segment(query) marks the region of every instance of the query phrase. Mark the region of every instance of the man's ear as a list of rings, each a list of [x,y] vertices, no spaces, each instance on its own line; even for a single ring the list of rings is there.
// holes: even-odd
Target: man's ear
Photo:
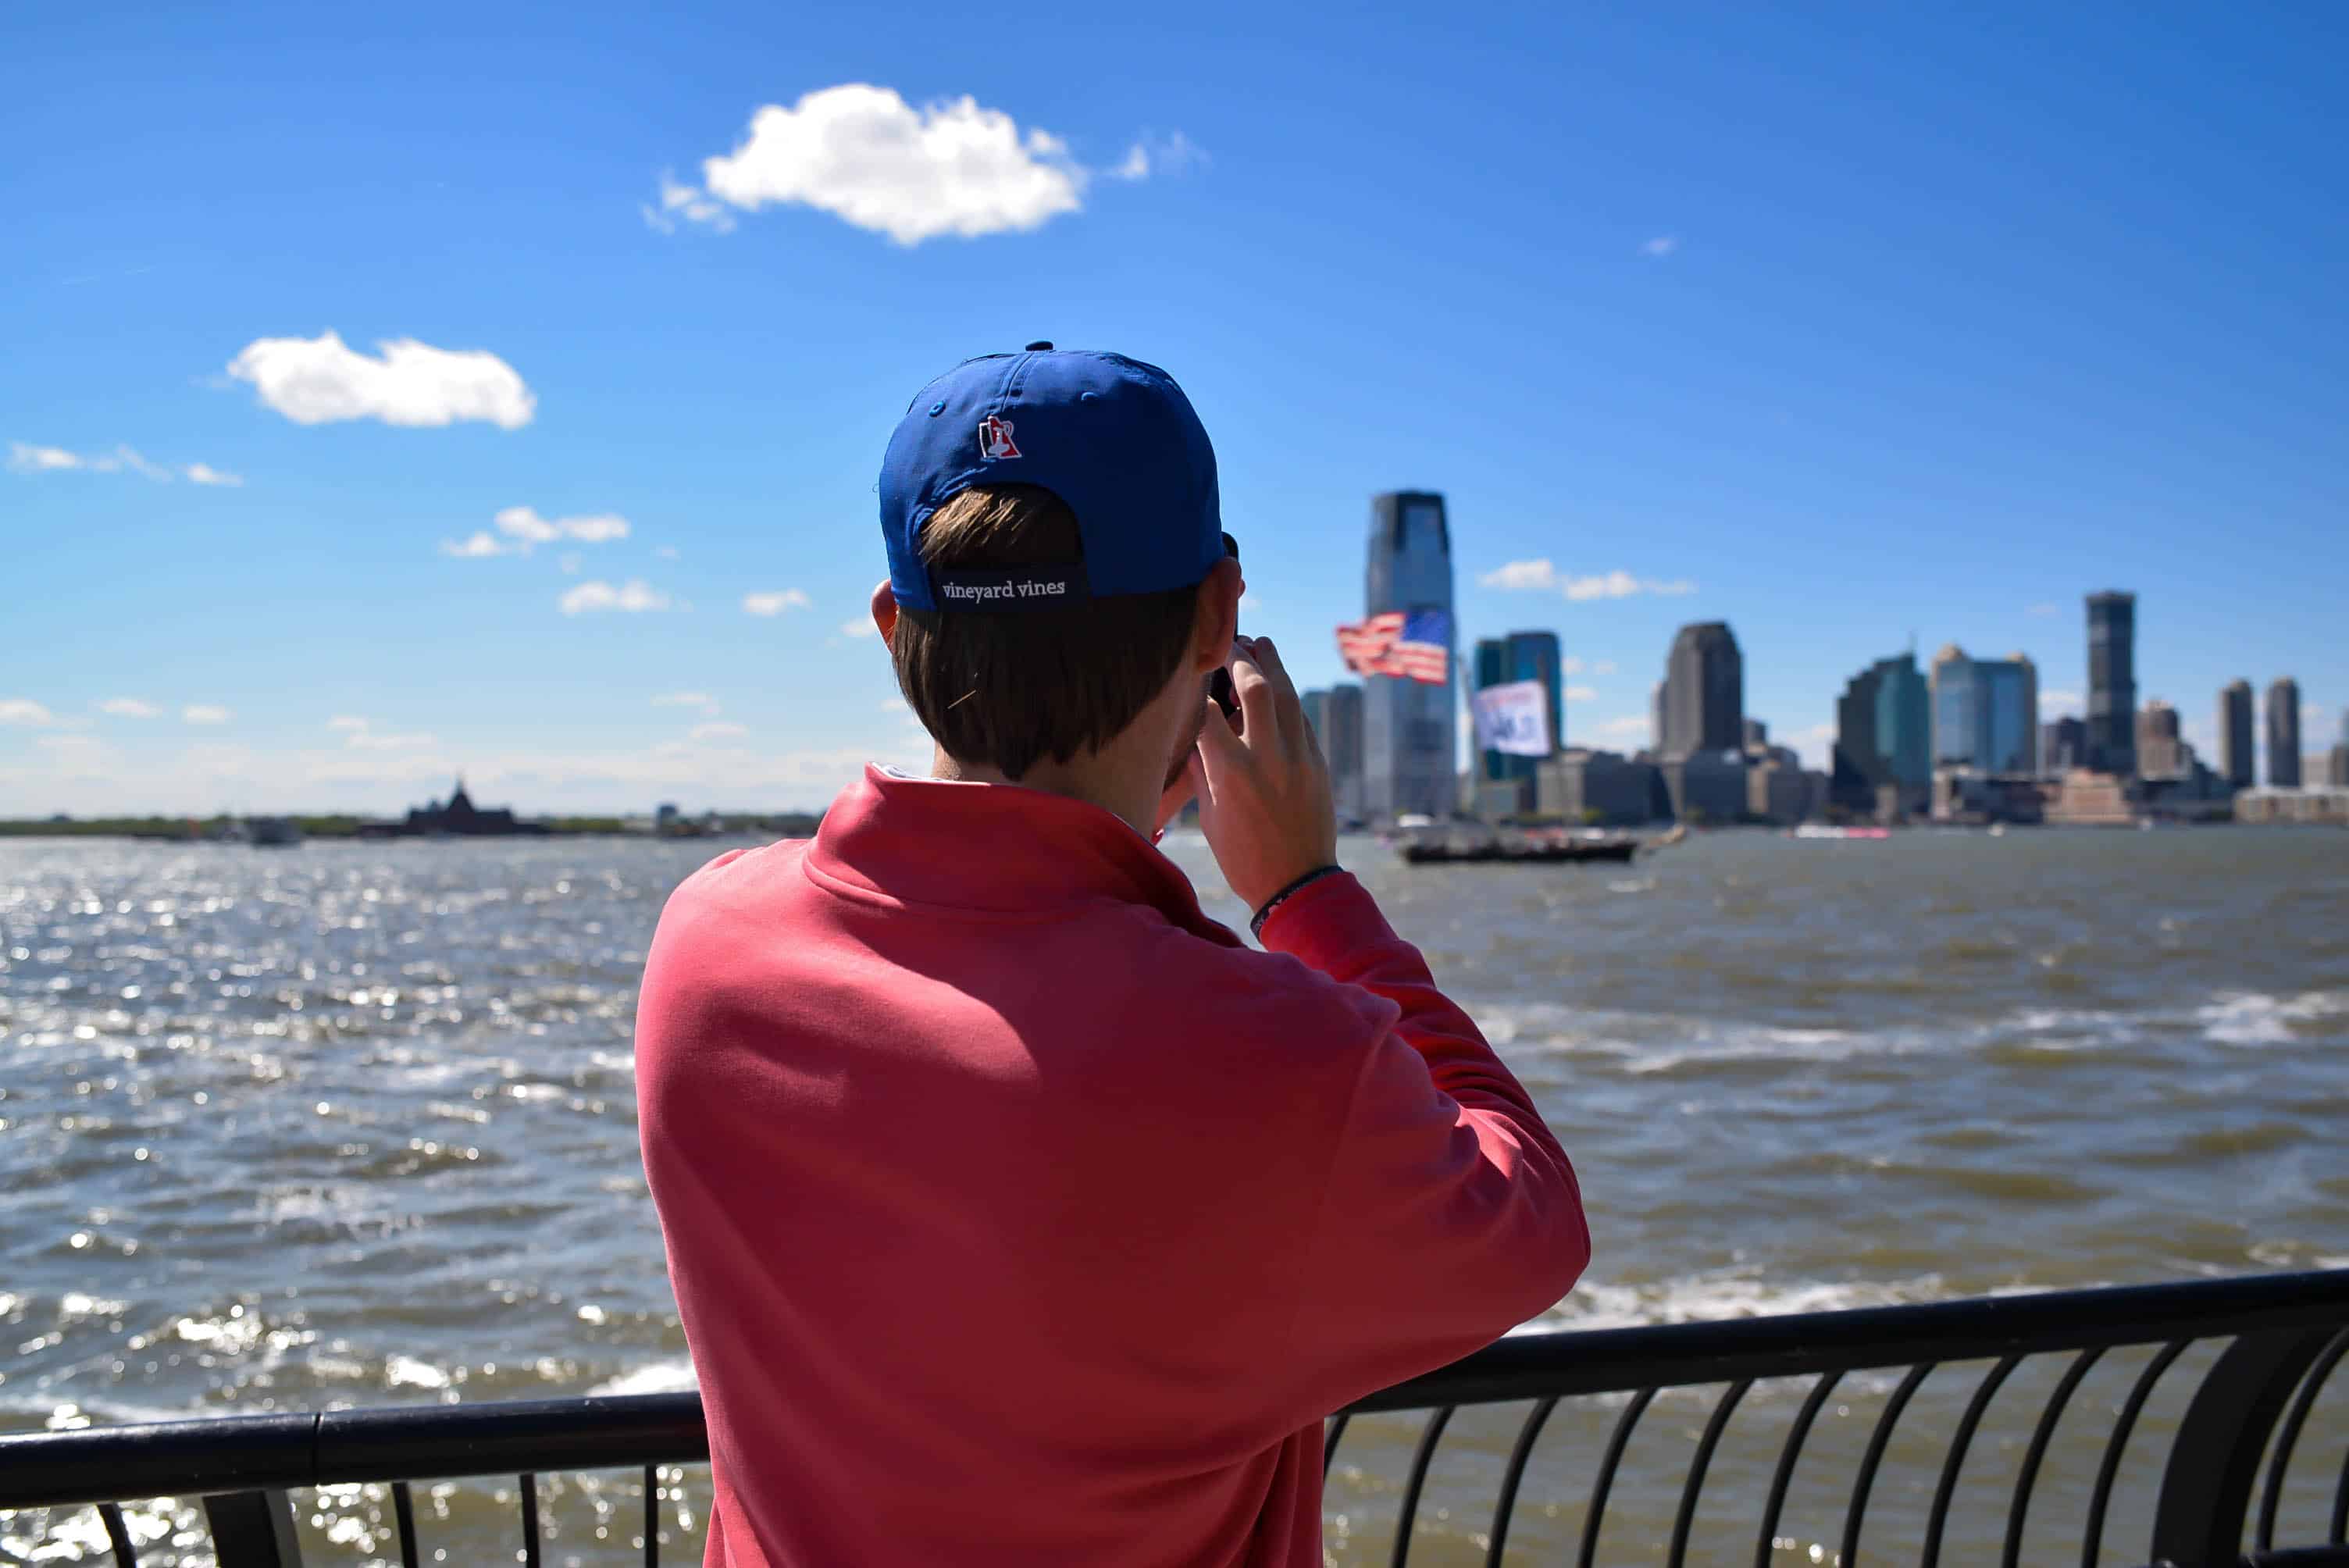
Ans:
[[[898,614],[898,608],[890,582],[884,580],[874,590],[870,604],[873,619],[885,645],[892,639]]]
[[[1225,665],[1230,658],[1233,641],[1237,634],[1238,604],[1247,586],[1238,562],[1228,558],[1216,562],[1201,583],[1195,612],[1193,657],[1195,668],[1201,674]]]

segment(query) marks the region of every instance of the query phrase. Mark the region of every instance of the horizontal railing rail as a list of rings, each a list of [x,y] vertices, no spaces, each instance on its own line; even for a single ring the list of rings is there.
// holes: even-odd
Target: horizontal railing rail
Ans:
[[[2030,1499],[2057,1421],[2096,1360],[2116,1347],[2154,1346],[2110,1428],[2084,1527],[2084,1568],[2095,1568],[2121,1454],[2157,1383],[2193,1343],[2227,1339],[2180,1418],[2161,1472],[2147,1560],[2189,1568],[2250,1563],[2349,1565],[2349,1453],[2342,1460],[2323,1541],[2279,1551],[2272,1541],[2285,1473],[2313,1423],[2326,1382],[2349,1351],[2349,1269],[2024,1295],[1718,1322],[1512,1336],[1448,1367],[1367,1397],[1333,1418],[1326,1429],[1325,1463],[1358,1415],[1428,1410],[1402,1491],[1392,1561],[1406,1563],[1425,1481],[1453,1414],[1463,1407],[1533,1400],[1500,1481],[1485,1561],[1502,1563],[1516,1499],[1536,1442],[1561,1399],[1629,1394],[1607,1442],[1584,1517],[1579,1563],[1593,1563],[1610,1491],[1634,1430],[1660,1391],[1721,1385],[1682,1488],[1668,1560],[1684,1563],[1709,1465],[1735,1408],[1758,1379],[1813,1378],[1781,1449],[1759,1526],[1755,1563],[1768,1568],[1791,1477],[1808,1433],[1840,1379],[1852,1373],[1907,1368],[1877,1419],[1847,1501],[1839,1562],[1857,1563],[1868,1501],[1899,1420],[1928,1374],[1956,1362],[1992,1362],[1951,1431],[1917,1561],[1937,1562],[1961,1466],[1991,1399],[2028,1357],[2071,1353],[2033,1432],[2010,1502],[2002,1562],[2018,1563]],[[284,1568],[299,1562],[287,1491],[358,1482],[391,1483],[404,1563],[418,1562],[409,1482],[496,1475],[520,1477],[525,1563],[540,1558],[536,1475],[553,1471],[644,1470],[647,1563],[657,1562],[659,1467],[706,1460],[709,1442],[696,1393],[210,1418],[0,1437],[0,1511],[97,1505],[119,1563],[137,1563],[119,1504],[145,1498],[201,1496],[222,1568]]]

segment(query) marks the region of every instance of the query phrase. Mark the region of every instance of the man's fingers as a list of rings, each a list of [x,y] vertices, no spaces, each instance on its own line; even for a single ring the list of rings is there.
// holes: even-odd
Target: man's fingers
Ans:
[[[1244,637],[1237,639],[1230,666],[1235,690],[1242,711],[1244,730],[1252,744],[1262,747],[1278,746],[1283,734],[1276,690],[1258,653],[1259,640]]]
[[[1194,767],[1200,769],[1202,785],[1227,766],[1244,758],[1245,748],[1220,707],[1209,700],[1194,753]]]
[[[1278,737],[1291,747],[1309,742],[1309,727],[1304,721],[1301,701],[1270,637],[1255,638],[1255,652],[1272,695]]]

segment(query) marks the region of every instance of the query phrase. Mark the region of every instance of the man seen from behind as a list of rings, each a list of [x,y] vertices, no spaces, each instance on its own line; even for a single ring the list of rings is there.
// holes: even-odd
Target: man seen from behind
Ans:
[[[1527,1095],[1338,859],[1329,777],[1276,649],[1237,633],[1242,575],[1222,532],[1214,451],[1184,392],[1153,366],[1041,345],[967,362],[920,391],[889,442],[879,489],[889,577],[872,600],[905,699],[936,743],[929,778],[872,768],[833,803],[814,838],[721,855],[671,896],[647,961],[636,1033],[643,1152],[709,1420],[715,1492],[706,1561],[740,1568],[975,1564],[1318,1568],[1322,1418],[1359,1397],[1456,1359],[1550,1306],[1574,1284],[1590,1249],[1574,1171]],[[1194,796],[1220,872],[1254,915],[1260,952],[1208,918],[1154,836]],[[1236,715],[1209,696],[1227,669]]]

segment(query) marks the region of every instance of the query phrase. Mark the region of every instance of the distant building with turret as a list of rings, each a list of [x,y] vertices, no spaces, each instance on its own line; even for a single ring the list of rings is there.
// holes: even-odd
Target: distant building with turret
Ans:
[[[446,804],[435,799],[420,808],[412,808],[401,821],[367,822],[358,830],[363,837],[503,836],[540,836],[551,831],[544,823],[521,821],[509,808],[481,809],[473,803],[460,776]]]

